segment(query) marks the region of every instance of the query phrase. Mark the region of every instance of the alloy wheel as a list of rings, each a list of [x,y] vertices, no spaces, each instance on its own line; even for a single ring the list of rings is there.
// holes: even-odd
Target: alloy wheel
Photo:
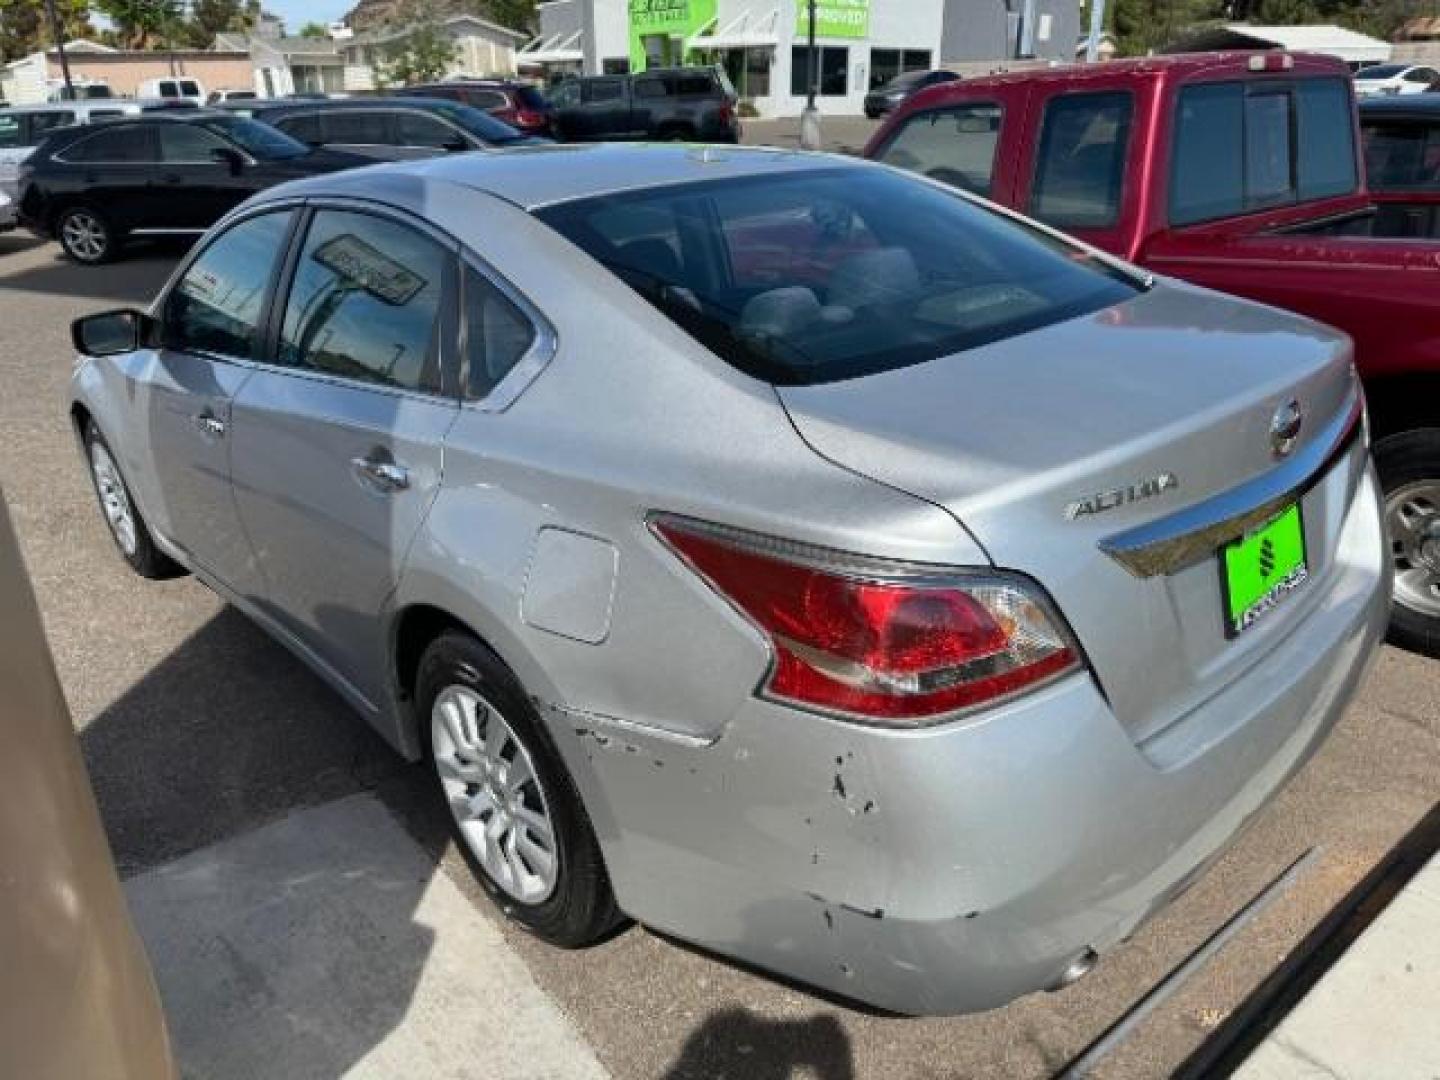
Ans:
[[[461,836],[494,884],[511,897],[530,906],[547,900],[558,882],[559,860],[554,824],[548,802],[531,757],[501,713],[470,686],[452,685],[442,690],[435,699],[431,719],[434,764]]]
[[[89,211],[80,210],[68,212],[61,224],[61,237],[66,250],[77,258],[87,262],[97,261],[105,256],[108,245],[108,235],[105,227],[98,217]]]
[[[1415,612],[1430,617],[1440,616],[1440,480],[1423,480],[1404,484],[1386,496],[1386,513],[1391,539],[1394,564],[1394,594],[1397,602]]]
[[[133,508],[118,469],[106,447],[97,441],[91,444],[90,454],[92,473],[104,515],[115,539],[126,556],[135,556],[138,546],[138,535]]]

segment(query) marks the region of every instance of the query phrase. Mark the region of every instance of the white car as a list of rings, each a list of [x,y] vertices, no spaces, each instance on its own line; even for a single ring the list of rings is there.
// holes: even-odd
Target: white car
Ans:
[[[1362,69],[1354,76],[1355,92],[1359,97],[1421,93],[1440,88],[1440,72],[1430,66],[1403,64],[1384,64]]]
[[[188,99],[198,105],[202,105],[206,103],[207,91],[203,84],[196,79],[182,76],[147,79],[141,83],[136,96],[141,99],[152,98],[170,100]]]

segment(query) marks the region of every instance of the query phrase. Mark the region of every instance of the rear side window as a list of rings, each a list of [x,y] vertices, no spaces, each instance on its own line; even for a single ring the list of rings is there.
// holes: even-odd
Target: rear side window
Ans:
[[[331,143],[365,145],[388,145],[395,141],[391,134],[390,116],[382,112],[337,110],[320,114],[321,128],[324,142]]]
[[[171,349],[244,359],[252,358],[268,285],[289,228],[293,212],[285,211],[261,215],[238,223],[217,237],[186,271],[166,302],[165,345]]]
[[[1002,113],[998,104],[976,103],[914,114],[902,124],[879,155],[879,160],[977,194],[989,196],[991,188],[995,157],[1000,132]]]
[[[696,96],[713,95],[718,92],[718,88],[712,75],[708,72],[683,72],[674,77],[675,92],[678,96]]]
[[[1052,225],[1073,228],[1104,228],[1114,225],[1118,219],[1132,114],[1132,96],[1127,93],[1097,93],[1093,94],[1066,94],[1052,98],[1047,105],[1040,140],[1030,207],[1032,215]]]
[[[299,259],[284,314],[279,355],[282,364],[400,389],[439,393],[442,384],[438,328],[452,253],[427,236],[403,224],[366,214],[321,210],[312,219]]]
[[[1366,127],[1363,132],[1367,178],[1373,190],[1440,188],[1440,126],[1417,123],[1394,122]]]
[[[1129,278],[1081,250],[952,193],[892,170],[851,167],[692,183],[587,199],[544,208],[536,216],[580,247],[713,353],[750,375],[781,385],[831,382],[933,360],[1122,302],[1139,289]]]
[[[475,89],[467,89],[458,96],[464,103],[476,108],[484,110],[490,110],[504,107],[508,105],[508,101],[502,93],[493,90]]]
[[[187,124],[168,124],[159,129],[160,159],[166,163],[179,164],[218,164],[215,151],[230,148],[228,144],[216,135],[198,126]]]
[[[443,122],[422,112],[406,110],[396,113],[397,135],[400,145],[443,149],[455,143],[465,143],[463,136]]]
[[[198,83],[189,80],[185,80],[180,83],[181,93],[186,96],[197,96],[201,93]]]
[[[57,111],[37,112],[30,114],[29,120],[31,141],[36,144],[51,130],[74,123],[76,119],[75,112],[63,110]]]
[[[158,149],[153,125],[127,125],[102,129],[78,140],[58,155],[65,160],[82,163],[152,163],[158,159]]]
[[[1349,91],[1341,79],[1312,79],[1295,82],[1219,83],[1185,87],[1178,97],[1170,187],[1170,220],[1173,225],[1186,225],[1310,199],[1353,193],[1358,186]]]
[[[177,84],[172,81],[161,81],[158,85],[158,93],[161,98],[174,98],[180,96]]]
[[[468,372],[465,390],[467,398],[482,399],[493,389],[526,353],[535,339],[535,330],[530,320],[499,288],[471,267],[466,267],[464,286]]]
[[[636,80],[634,84],[634,95],[640,99],[650,99],[663,98],[669,95],[670,91],[667,80],[661,77],[651,77]]]
[[[600,103],[621,100],[625,94],[623,84],[618,78],[609,80],[592,80],[582,84],[583,100],[587,103]]]

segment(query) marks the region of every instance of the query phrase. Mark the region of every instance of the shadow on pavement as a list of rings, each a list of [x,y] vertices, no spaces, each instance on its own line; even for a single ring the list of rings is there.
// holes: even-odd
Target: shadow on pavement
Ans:
[[[318,678],[235,609],[225,608],[95,719],[81,732],[82,749],[122,875],[152,866],[301,806],[312,805],[375,786],[381,779],[410,771],[400,758]]]
[[[125,253],[116,262],[90,267],[77,265],[64,258],[57,245],[48,245],[53,258],[18,269],[9,268],[2,259],[6,253],[32,250],[45,242],[28,237],[0,237],[0,289],[119,301],[140,305],[149,303],[156,295],[189,245],[172,241],[139,247]]]
[[[800,1021],[772,1020],[738,1006],[713,1013],[686,1041],[679,1059],[664,1074],[663,1080],[705,1080],[722,1077],[750,1080],[788,1080],[802,1068],[819,1080],[854,1080],[855,1072],[850,1041],[838,1019],[832,1015],[821,1015]]]

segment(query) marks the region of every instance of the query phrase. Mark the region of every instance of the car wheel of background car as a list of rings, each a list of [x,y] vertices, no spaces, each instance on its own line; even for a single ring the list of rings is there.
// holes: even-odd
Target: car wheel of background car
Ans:
[[[95,424],[90,423],[85,432],[85,445],[93,483],[100,506],[111,534],[122,556],[135,572],[149,579],[162,579],[179,575],[184,570],[156,547],[148,527],[133,500],[108,445]]]
[[[528,697],[509,670],[485,647],[469,635],[451,632],[432,642],[420,661],[416,696],[429,758],[435,770],[461,852],[487,892],[505,914],[541,938],[561,947],[572,948],[595,942],[620,922],[599,846],[575,788]]]
[[[1390,436],[1376,443],[1374,456],[1382,485],[1394,561],[1394,600],[1387,638],[1395,645],[1440,658],[1440,429],[1419,429]]]
[[[673,141],[678,142],[695,141],[695,131],[686,124],[668,126],[661,129],[659,135],[661,141]]]
[[[62,248],[69,257],[79,263],[91,265],[105,262],[113,255],[115,244],[114,234],[102,215],[87,206],[68,207],[57,220],[56,235]]]

